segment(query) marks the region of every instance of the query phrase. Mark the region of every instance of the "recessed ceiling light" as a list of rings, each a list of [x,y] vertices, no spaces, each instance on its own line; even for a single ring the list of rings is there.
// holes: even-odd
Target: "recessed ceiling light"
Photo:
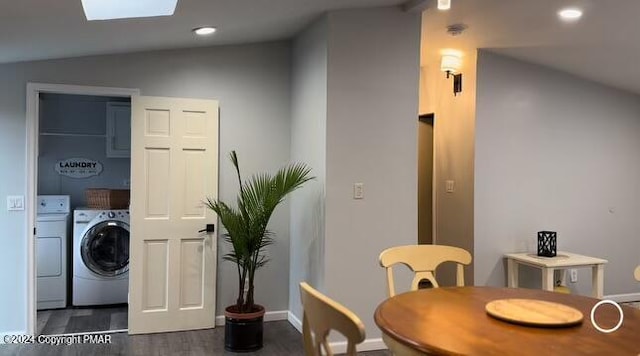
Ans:
[[[437,4],[437,8],[440,10],[449,10],[451,7],[451,0],[438,0]]]
[[[86,0],[82,0],[82,4],[87,20],[105,20],[129,18],[153,17],[160,16],[173,16],[178,0]]]
[[[210,35],[216,32],[216,28],[214,27],[206,26],[208,27],[204,27],[194,28],[192,31],[196,34],[202,36]]]
[[[577,8],[566,8],[559,11],[558,14],[561,19],[565,21],[576,21],[581,18],[583,14],[582,10],[581,10]]]

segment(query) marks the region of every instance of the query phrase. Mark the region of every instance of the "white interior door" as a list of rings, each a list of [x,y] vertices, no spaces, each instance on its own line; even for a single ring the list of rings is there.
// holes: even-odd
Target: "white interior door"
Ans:
[[[217,197],[218,175],[218,105],[216,101],[188,99],[133,96],[132,100],[131,207],[130,267],[129,274],[129,333],[133,334],[211,328],[215,327],[216,234],[199,233],[207,223],[216,223],[217,216],[203,205],[205,197]]]

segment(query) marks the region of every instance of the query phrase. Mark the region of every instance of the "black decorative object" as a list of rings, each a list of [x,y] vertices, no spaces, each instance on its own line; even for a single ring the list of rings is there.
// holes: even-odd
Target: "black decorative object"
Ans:
[[[538,236],[537,255],[547,257],[555,257],[557,253],[557,233],[553,231],[539,231]]]

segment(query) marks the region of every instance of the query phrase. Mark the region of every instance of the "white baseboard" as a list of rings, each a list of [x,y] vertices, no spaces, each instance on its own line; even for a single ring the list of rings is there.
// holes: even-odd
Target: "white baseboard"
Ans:
[[[357,345],[357,351],[359,352],[379,350],[384,350],[388,348],[381,338],[373,338],[371,339],[365,339],[362,343]],[[339,354],[347,352],[347,341],[341,341],[339,342],[331,342],[330,346],[332,350],[335,354]]]
[[[640,301],[640,293],[628,293],[626,294],[608,295],[603,297],[602,299],[612,300],[613,301],[621,303],[624,302],[633,302]]]
[[[288,313],[290,313],[286,310],[281,310],[283,311],[272,311],[266,312],[264,316],[264,320],[265,322],[276,321],[288,320]],[[218,315],[220,316],[216,316],[216,326],[224,326],[225,324],[225,316],[223,315]]]
[[[287,319],[292,326],[299,332],[302,333],[302,323],[300,319],[294,314],[290,311],[288,311],[288,315]]]
[[[16,331],[0,332],[0,344],[5,344],[4,337],[8,335],[27,335],[27,332],[24,330],[20,330],[22,331]]]

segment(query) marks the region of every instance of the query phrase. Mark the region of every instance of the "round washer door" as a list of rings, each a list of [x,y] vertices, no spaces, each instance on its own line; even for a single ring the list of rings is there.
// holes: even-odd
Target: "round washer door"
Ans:
[[[108,277],[114,277],[127,272],[129,267],[129,225],[120,221],[104,221],[95,225],[88,230],[83,237],[81,244],[81,254],[84,264],[93,272],[101,276]]]

